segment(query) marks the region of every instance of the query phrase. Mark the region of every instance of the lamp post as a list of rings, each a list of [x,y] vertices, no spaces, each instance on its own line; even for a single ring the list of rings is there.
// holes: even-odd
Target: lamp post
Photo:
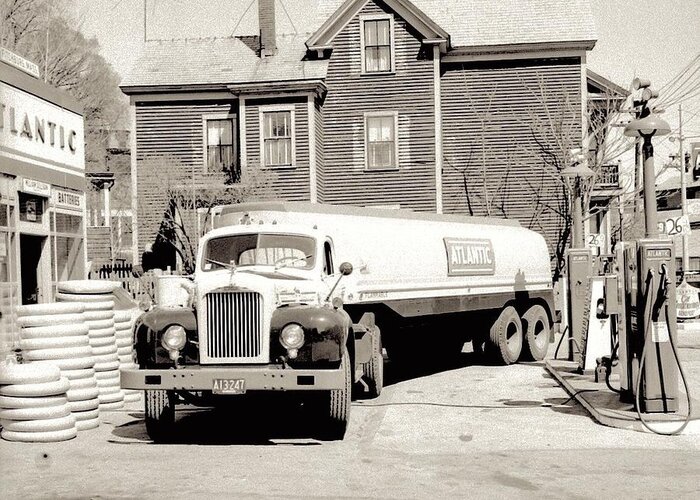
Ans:
[[[664,120],[654,113],[649,112],[645,117],[631,121],[625,128],[624,132],[625,136],[634,137],[641,137],[643,141],[642,151],[643,155],[643,185],[644,201],[645,223],[645,233],[647,238],[653,238],[658,237],[658,220],[655,187],[656,183],[654,163],[654,151],[652,141],[653,136],[659,136],[668,135],[671,131],[669,124]]]
[[[585,243],[583,225],[583,193],[582,182],[593,178],[595,174],[586,164],[585,158],[580,149],[575,149],[570,152],[570,164],[566,168],[562,169],[561,174],[565,181],[568,188],[573,194],[572,223],[572,248],[585,248]]]
[[[650,80],[639,78],[635,78],[632,85],[635,91],[641,90],[640,99],[634,101],[635,107],[639,108],[636,119],[627,124],[624,131],[625,136],[643,139],[642,149],[643,165],[643,182],[645,225],[646,238],[658,237],[658,221],[655,186],[654,152],[651,139],[656,135],[660,136],[667,135],[671,132],[669,124],[651,111],[648,105],[650,100],[658,97],[658,91],[652,89]]]

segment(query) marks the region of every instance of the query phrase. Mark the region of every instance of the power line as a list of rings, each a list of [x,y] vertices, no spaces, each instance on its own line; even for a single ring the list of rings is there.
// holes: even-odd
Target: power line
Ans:
[[[696,62],[700,61],[700,52],[699,54],[692,60],[674,77],[668,82],[662,86],[659,90],[660,93],[669,87],[675,84],[692,66]]]

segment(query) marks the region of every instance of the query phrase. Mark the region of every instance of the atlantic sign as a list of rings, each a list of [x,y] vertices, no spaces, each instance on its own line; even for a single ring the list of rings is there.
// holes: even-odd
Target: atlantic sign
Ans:
[[[83,120],[81,116],[30,94],[26,93],[4,83],[0,83],[0,150],[4,154],[11,155],[24,161],[40,164],[44,161],[46,167],[64,168],[78,173],[84,171],[84,137]]]
[[[481,275],[493,275],[495,272],[495,261],[492,243],[487,239],[470,239],[444,238],[444,242],[446,250],[448,267],[448,276]]]

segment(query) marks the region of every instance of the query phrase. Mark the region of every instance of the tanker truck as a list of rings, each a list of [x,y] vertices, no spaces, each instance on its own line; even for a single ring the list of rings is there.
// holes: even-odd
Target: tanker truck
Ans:
[[[188,298],[178,305],[159,305],[144,313],[134,329],[135,360],[138,368],[121,370],[122,387],[144,390],[146,427],[153,440],[165,440],[172,434],[176,404],[215,405],[242,393],[264,391],[297,391],[320,418],[319,435],[328,439],[342,439],[349,421],[353,388],[362,387],[366,396],[379,396],[383,386],[384,350],[396,366],[418,365],[460,354],[464,343],[471,340],[474,350],[506,366],[522,360],[541,360],[547,352],[553,318],[553,296],[548,248],[542,236],[511,220],[418,213],[410,211],[323,205],[299,202],[259,202],[217,207],[213,228],[199,242],[195,275],[181,280]]]

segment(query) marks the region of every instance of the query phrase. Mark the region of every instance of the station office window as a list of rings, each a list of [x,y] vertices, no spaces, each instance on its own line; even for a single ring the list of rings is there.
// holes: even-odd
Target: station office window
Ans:
[[[260,115],[262,162],[265,167],[293,167],[295,162],[294,112],[293,107],[286,107],[282,108],[274,107],[268,107],[266,108],[261,108]]]
[[[240,173],[237,161],[237,154],[235,140],[235,123],[233,117],[220,118],[205,118],[206,124],[206,161],[207,171],[211,173],[218,172],[231,172],[235,181],[240,179]]]
[[[397,138],[398,120],[398,115],[395,113],[374,113],[365,115],[365,135],[366,157],[366,168],[370,170],[373,169],[393,169],[398,168],[398,142]]]
[[[363,61],[363,73],[385,73],[392,72],[394,68],[393,34],[392,25],[393,18],[390,16],[383,16],[379,17],[372,17],[362,18],[362,39]]]

